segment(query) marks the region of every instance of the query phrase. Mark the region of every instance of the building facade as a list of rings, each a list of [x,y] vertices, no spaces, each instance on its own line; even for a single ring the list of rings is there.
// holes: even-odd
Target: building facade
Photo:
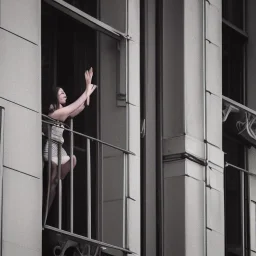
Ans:
[[[256,42],[254,16],[256,5],[254,0],[96,0],[0,0],[0,48],[1,166],[1,255],[39,255],[76,255],[207,256],[217,255],[238,256],[256,255],[255,213],[256,207],[256,173],[255,152],[256,139],[254,124],[256,120],[256,105],[254,98],[256,77],[254,71]],[[64,145],[68,153],[77,157],[77,165],[64,180],[58,179],[57,194],[52,207],[48,210],[49,188],[52,166],[42,158],[42,151],[55,123],[45,115],[51,102],[52,90],[59,86],[67,92],[69,103],[78,98],[85,88],[84,70],[94,68],[93,82],[99,86],[82,114],[65,122]]]

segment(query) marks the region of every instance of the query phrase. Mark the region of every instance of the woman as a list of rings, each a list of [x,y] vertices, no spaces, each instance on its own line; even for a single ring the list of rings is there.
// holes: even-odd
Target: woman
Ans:
[[[68,118],[77,116],[85,107],[86,100],[89,106],[89,98],[90,96],[96,88],[96,86],[91,84],[93,73],[92,67],[90,70],[85,72],[85,76],[86,88],[84,92],[76,101],[71,104],[66,106],[67,97],[63,89],[58,87],[56,88],[54,98],[49,108],[48,116],[58,121],[63,122]],[[50,209],[52,203],[56,193],[56,187],[58,183],[58,145],[64,143],[63,134],[64,128],[63,123],[59,125],[53,125],[51,135],[51,153],[52,157],[51,161],[52,163],[51,184],[50,199],[49,197],[48,209]],[[61,179],[63,180],[70,171],[71,167],[71,159],[61,145],[61,157],[60,161],[61,167]],[[45,144],[43,156],[45,161],[48,161],[49,140]],[[76,165],[76,158],[77,157],[73,156],[73,167],[77,166]]]

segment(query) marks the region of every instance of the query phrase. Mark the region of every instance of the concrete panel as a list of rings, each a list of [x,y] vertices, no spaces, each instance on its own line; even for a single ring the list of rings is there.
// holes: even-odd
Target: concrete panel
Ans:
[[[129,150],[136,154],[136,156],[140,156],[140,108],[129,104]]]
[[[140,72],[138,72],[140,69],[140,47],[139,43],[136,43],[132,41],[129,41],[129,77],[128,82],[129,80],[128,95],[128,102],[134,105],[139,107],[140,105]]]
[[[225,254],[225,246],[224,242],[225,240],[224,235],[218,233],[214,231],[207,230],[207,255],[210,256],[216,256],[216,255],[220,256],[224,256]]]
[[[205,167],[194,162],[187,159],[186,158],[185,164],[186,162],[186,173],[187,175],[196,179],[200,181],[204,181],[205,173]]]
[[[205,158],[205,145],[203,141],[199,140],[194,137],[193,137],[186,135],[186,141],[185,139],[186,145],[186,152],[191,153],[193,155],[203,159]]]
[[[208,42],[210,41],[206,41],[206,89],[211,92],[219,96],[223,95],[222,94],[222,59],[221,48],[213,44]]]
[[[142,46],[140,50],[145,53],[145,83],[146,87],[145,94],[145,106],[146,128],[146,135],[144,139],[146,156],[145,163],[145,172],[142,178],[142,182],[145,186],[143,201],[142,203],[144,207],[145,216],[141,219],[143,231],[140,231],[144,234],[143,249],[146,256],[157,256],[157,233],[156,229],[157,225],[156,208],[156,174],[158,170],[156,168],[156,116],[156,91],[159,87],[156,84],[156,65],[159,65],[156,61],[157,56],[156,53],[156,42],[159,40],[156,37],[156,8],[156,0],[149,0],[144,2],[146,7],[140,11],[145,12],[144,19],[142,15],[140,20],[145,22],[145,29],[140,32],[145,36],[145,43],[141,42]],[[144,43],[146,47],[143,47]]]
[[[204,195],[203,191],[204,187],[204,183],[188,177],[176,177],[174,178],[169,178],[165,179],[165,190],[164,194],[165,198],[165,213],[164,217],[165,225],[165,255],[177,255],[181,256],[186,255],[203,255],[204,243],[203,245],[204,227],[204,219],[203,215],[204,201]]]
[[[218,148],[210,144],[207,144],[208,150],[208,160],[212,163],[222,168],[224,168],[224,152]]]
[[[131,36],[133,41],[139,43],[140,37],[140,0],[129,0],[128,3],[128,32],[129,36]]]
[[[256,222],[256,203],[252,201],[251,200],[250,207],[250,241],[251,249],[255,251],[256,251],[256,224],[255,226]]]
[[[185,230],[186,230],[185,234],[186,238],[186,256],[193,256],[195,255],[200,256],[204,255],[204,201],[204,183],[188,177],[186,177],[185,180],[185,226],[186,224]],[[179,254],[174,254],[177,255]]]
[[[185,160],[181,160],[177,161],[169,162],[164,163],[164,177],[166,178],[178,176],[182,176],[187,175],[196,179],[199,180],[203,181],[204,179],[204,167],[198,164],[187,159]]]
[[[186,172],[185,164],[185,160],[178,160],[180,161],[166,162],[165,162],[163,166],[164,174],[164,178],[169,178],[173,177],[184,176]]]
[[[140,201],[135,201],[128,199],[127,206],[128,204],[128,248],[132,251],[136,253],[138,255],[140,255],[141,239],[141,233],[140,226],[141,228],[140,217]]]
[[[224,172],[224,168],[220,167],[220,166],[215,164],[211,162],[208,163],[209,168],[213,169],[223,174]]]
[[[212,5],[207,2],[206,3],[206,39],[207,39],[212,43],[220,47],[221,47],[222,43],[222,19],[220,10],[213,5]]]
[[[40,16],[41,18],[40,9],[40,5],[41,1],[37,0],[24,0],[20,1],[12,0],[1,0],[0,17],[0,26],[5,29],[10,31],[24,38],[37,44],[39,43],[40,25]]]
[[[185,101],[185,133],[198,139],[203,141],[204,130],[203,132],[204,122],[204,97],[203,82],[202,78],[203,74],[203,53],[202,49],[203,45],[203,25],[202,18],[203,20],[202,3],[197,0],[189,0],[184,2],[184,43],[184,79]]]
[[[123,163],[123,159],[122,154],[118,156],[104,158],[103,163],[103,200],[106,201],[122,199],[123,195]]]
[[[7,101],[0,99],[0,105],[5,108],[4,141],[4,165],[8,167],[31,175],[40,178],[42,177],[42,164],[41,129],[41,118],[39,114]]]
[[[170,138],[165,138],[163,141],[163,154],[166,155],[170,155],[178,153],[181,153],[186,151],[186,136],[184,135],[180,136],[178,136]]]
[[[223,173],[213,168],[209,168],[208,166],[207,171],[207,185],[216,190],[220,192],[224,193],[224,177]]]
[[[248,150],[248,167],[249,171],[255,174],[256,174],[256,149],[252,147],[249,149]]]
[[[5,241],[3,241],[2,248],[2,255],[5,256],[41,256],[41,250],[35,250],[21,246],[17,244],[15,244]]]
[[[213,5],[219,10],[221,10],[222,6],[222,0],[211,0],[209,1],[211,5]]]
[[[185,177],[176,177],[174,178],[166,178],[164,181],[164,224],[165,222],[164,229],[164,255],[170,255],[185,256],[187,248],[185,242]]]
[[[213,230],[218,232],[222,234],[224,234],[224,194],[217,191],[216,190],[207,188],[207,227],[211,228]]]
[[[101,34],[100,37],[100,80],[102,85],[99,86],[101,101],[100,99],[101,109],[101,138],[105,141],[122,148],[127,148],[126,142],[127,138],[126,133],[127,133],[126,129],[127,111],[125,107],[118,107],[116,104],[117,95],[116,97],[117,75],[117,41],[105,35]],[[117,151],[109,148],[105,147],[104,156],[112,156],[117,154]]]
[[[24,40],[1,29],[0,30],[0,96],[7,99],[15,102],[32,109],[40,112],[41,105],[41,101],[40,75],[40,48]]]
[[[207,104],[206,108],[207,114],[207,140],[212,144],[218,147],[218,148],[222,148],[222,102],[221,98],[219,98],[211,94],[207,93],[206,95],[207,99]]]
[[[184,114],[184,106],[185,102],[184,95],[184,23],[183,19],[184,15],[183,1],[173,1],[165,0],[163,8],[163,121],[163,135],[165,139],[184,134],[185,129]]]
[[[126,12],[127,14],[126,7],[126,0],[112,0],[104,1],[106,0],[101,0],[100,3],[100,17],[101,21],[123,32],[125,32],[126,26],[125,21],[126,23]],[[113,12],[114,10],[114,14],[113,16]]]
[[[193,137],[186,135],[181,135],[183,136],[179,136],[166,139],[163,140],[163,153],[164,155],[168,155],[186,152],[203,159],[205,158],[205,143]]]
[[[117,201],[105,202],[103,204],[103,241],[108,243],[111,244],[122,247],[122,243],[123,219],[123,203],[122,199]]]
[[[42,181],[24,174],[8,169],[4,168],[3,187],[3,240],[35,251],[41,251],[42,220]]]
[[[128,158],[129,163],[129,167],[128,178],[129,176],[128,185],[129,197],[137,201],[139,201],[141,197],[141,192],[140,194],[141,189],[140,187],[141,181],[140,176],[141,178],[140,162],[140,158],[136,156],[130,155]]]
[[[249,176],[250,188],[250,198],[251,200],[256,202],[256,182],[255,177]]]

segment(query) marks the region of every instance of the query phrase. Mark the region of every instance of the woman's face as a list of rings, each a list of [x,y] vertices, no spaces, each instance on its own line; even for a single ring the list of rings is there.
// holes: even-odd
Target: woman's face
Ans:
[[[58,92],[58,96],[57,94],[58,98],[58,100],[59,104],[64,105],[66,104],[67,97],[63,89],[61,87]]]

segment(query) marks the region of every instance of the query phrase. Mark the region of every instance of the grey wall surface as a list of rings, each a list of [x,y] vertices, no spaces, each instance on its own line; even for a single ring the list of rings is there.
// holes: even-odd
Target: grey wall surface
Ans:
[[[142,141],[144,148],[144,159],[141,160],[144,162],[144,174],[142,177],[142,182],[144,185],[144,195],[143,202],[144,212],[142,216],[142,220],[144,228],[142,231],[143,233],[144,241],[142,241],[143,255],[149,256],[153,256],[157,255],[157,223],[156,214],[157,210],[156,201],[156,175],[157,171],[156,164],[156,151],[157,153],[156,144],[156,90],[160,87],[156,81],[156,68],[157,64],[156,51],[156,10],[157,4],[155,0],[144,1],[144,17],[140,17],[145,26],[144,31],[140,31],[144,39],[141,43],[142,46],[141,51],[145,57],[141,61],[144,68],[144,107],[144,112],[142,118],[145,118],[145,136]]]
[[[34,0],[19,1],[11,0],[0,0],[0,7],[0,105],[5,108],[4,139],[4,163],[3,186],[3,255],[6,256],[24,255],[29,256],[41,255],[41,236],[42,228],[41,223],[42,218],[41,214],[42,204],[42,187],[41,134],[41,91],[40,68],[41,59],[40,38],[40,0]]]
[[[108,1],[107,5],[104,1],[100,1],[100,19],[113,27],[129,34],[133,39],[127,43],[127,56],[124,60],[125,65],[120,65],[118,61],[118,54],[125,56],[125,52],[123,47],[124,41],[121,43],[119,48],[116,41],[103,35],[99,35],[99,47],[101,94],[101,136],[103,140],[133,152],[135,156],[130,155],[127,159],[128,167],[128,192],[127,207],[128,211],[127,218],[127,248],[140,255],[140,93],[139,55],[139,0],[126,1],[121,1]],[[122,247],[123,237],[123,200],[122,196],[123,190],[123,165],[124,161],[122,152],[104,147],[103,154],[103,240]],[[123,106],[117,105],[117,87],[121,83],[126,89],[126,100]],[[119,14],[113,16],[113,10]],[[121,82],[118,78],[121,73]],[[127,70],[121,69],[126,66]]]
[[[207,155],[209,163],[207,170],[206,183],[207,183],[206,192],[206,201],[207,207],[206,216],[207,220],[206,247],[208,255],[219,255],[224,256],[225,252],[224,221],[224,187],[223,182],[224,176],[223,172],[224,164],[224,155],[222,149],[222,100],[220,97],[222,94],[222,18],[221,1],[205,1],[205,56],[206,106],[206,125]]]
[[[221,106],[222,102],[220,97],[222,92],[221,77],[221,1],[209,1],[189,0],[179,1],[173,0],[169,1],[165,0],[163,9],[164,13],[163,22],[164,20],[163,77],[164,84],[163,103],[164,120],[163,129],[163,153],[167,159],[179,153],[188,153],[197,158],[206,160],[209,164],[207,168],[190,160],[178,160],[170,162],[164,161],[164,197],[165,255],[216,255],[216,249],[219,255],[224,255],[224,210],[223,177],[222,128]],[[211,189],[206,188],[209,183],[213,185]]]

